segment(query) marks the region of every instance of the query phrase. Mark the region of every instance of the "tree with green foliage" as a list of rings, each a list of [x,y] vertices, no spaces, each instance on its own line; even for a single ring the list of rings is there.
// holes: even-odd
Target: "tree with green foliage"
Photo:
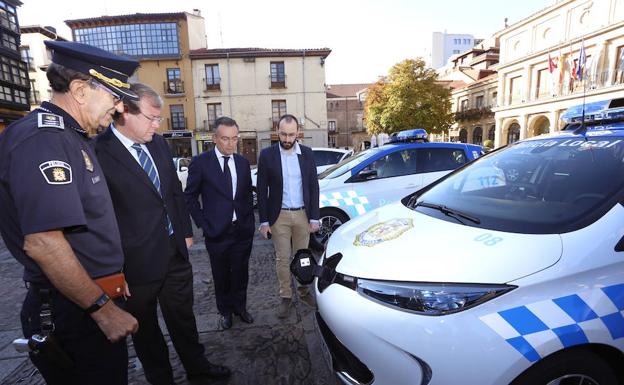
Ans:
[[[365,116],[368,134],[391,133],[412,128],[424,128],[430,133],[439,133],[448,129],[454,121],[451,109],[450,90],[438,83],[436,71],[426,67],[424,60],[418,58],[414,59],[407,59],[395,65],[391,68],[387,77],[378,81],[368,89],[365,107]]]

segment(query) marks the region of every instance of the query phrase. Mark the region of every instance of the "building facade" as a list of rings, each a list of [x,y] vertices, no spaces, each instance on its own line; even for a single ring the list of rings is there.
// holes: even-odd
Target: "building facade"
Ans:
[[[43,44],[47,40],[58,40],[65,41],[66,39],[58,35],[53,27],[47,26],[20,26],[21,36],[21,40],[20,51],[22,59],[26,62],[29,72],[30,86],[30,103],[31,109],[39,107],[42,102],[51,100],[52,92],[46,74],[47,68],[51,61],[51,51]]]
[[[434,32],[432,36],[431,63],[431,67],[435,69],[439,68],[445,65],[451,56],[454,55],[459,54],[475,46],[479,41],[475,41],[473,35],[467,34],[449,34],[445,32]]]
[[[164,103],[162,113],[164,119],[159,132],[168,140],[174,156],[189,156],[197,154],[194,135],[198,128],[195,118],[195,90],[193,86],[193,75],[190,54],[191,50],[206,48],[206,41],[204,20],[199,11],[195,9],[194,13],[163,13],[108,16],[86,19],[69,20],[65,22],[71,29],[74,40],[101,48],[117,54],[133,57],[140,61],[140,67],[130,80],[144,83],[155,89],[163,98]]]
[[[497,107],[493,108],[496,122],[496,147],[524,138],[555,131],[561,128],[560,114],[571,106],[600,100],[624,97],[624,0],[589,1],[585,0],[562,0],[494,34],[500,40],[500,61],[496,68],[498,72],[498,82]]]
[[[193,69],[193,85],[196,91],[195,108],[197,153],[213,148],[214,119],[223,115],[229,116],[236,120],[240,128],[239,152],[249,160],[251,164],[256,164],[259,151],[269,146],[278,140],[276,129],[279,117],[287,113],[297,116],[301,126],[300,141],[306,145],[323,147],[327,146],[327,114],[325,92],[325,76],[324,63],[331,50],[327,49],[291,49],[230,48],[226,49],[200,49],[191,51],[190,55]]]
[[[327,115],[328,147],[341,148],[347,147],[357,149],[361,148],[361,142],[370,141],[370,137],[366,132],[366,126],[364,116],[364,106],[368,88],[372,84],[335,84],[327,86],[326,96],[327,100]]]
[[[23,4],[17,0],[5,0],[0,2],[0,60],[1,64],[0,69],[0,133],[10,123],[24,116],[30,108],[29,99],[29,87],[30,83],[27,64],[21,57],[19,49],[20,43],[20,32],[17,12],[16,8]]]

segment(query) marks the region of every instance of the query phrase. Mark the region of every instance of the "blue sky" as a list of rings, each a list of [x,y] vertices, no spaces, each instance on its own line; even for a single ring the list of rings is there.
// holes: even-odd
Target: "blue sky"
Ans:
[[[378,76],[386,74],[391,66],[405,58],[426,57],[430,54],[432,32],[471,33],[477,38],[487,38],[504,27],[504,19],[508,17],[510,25],[552,4],[556,0],[527,0],[508,2],[497,0],[427,0],[280,0],[262,1],[225,0],[217,2],[213,0],[192,1],[188,0],[109,0],[97,1],[75,0],[23,0],[24,5],[17,9],[21,25],[51,25],[57,28],[60,34],[70,38],[70,31],[62,21],[71,19],[135,13],[172,12],[190,11],[199,7],[205,20],[209,48],[232,47],[303,48],[329,47],[333,50],[325,63],[327,84],[374,82]]]

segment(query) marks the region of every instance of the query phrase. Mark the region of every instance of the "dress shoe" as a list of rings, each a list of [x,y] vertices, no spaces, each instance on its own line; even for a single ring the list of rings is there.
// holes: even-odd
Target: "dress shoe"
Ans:
[[[231,313],[227,315],[221,315],[221,317],[219,320],[219,324],[221,328],[225,330],[231,328],[233,322]]]
[[[254,319],[250,313],[246,310],[243,311],[237,314],[243,322],[250,324],[254,322]]]
[[[212,383],[211,380],[228,378],[232,375],[230,369],[224,366],[210,363],[208,363],[208,366],[204,367],[202,371],[191,374],[187,374],[187,378],[190,384],[196,385],[203,384],[207,384]]]
[[[278,309],[278,318],[282,319],[287,318],[290,314],[291,303],[291,299],[289,298],[282,298]]]

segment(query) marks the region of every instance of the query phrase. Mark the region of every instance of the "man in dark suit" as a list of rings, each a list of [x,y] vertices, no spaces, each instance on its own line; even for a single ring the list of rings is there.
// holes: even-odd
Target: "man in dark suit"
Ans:
[[[284,319],[289,315],[292,297],[291,282],[289,267],[291,257],[294,251],[308,247],[310,233],[316,232],[319,227],[319,187],[313,154],[310,148],[296,143],[299,132],[299,125],[296,117],[287,114],[281,117],[278,123],[279,143],[263,150],[260,155],[258,165],[257,191],[261,233],[266,239],[271,233],[276,255],[276,267],[279,284],[279,293],[281,300],[278,316]],[[309,304],[313,303],[306,287],[299,287],[300,298]]]
[[[235,153],[238,142],[238,125],[232,118],[220,117],[215,122],[216,131],[213,136],[215,148],[194,158],[190,164],[185,192],[188,209],[197,226],[203,229],[206,247],[210,257],[217,308],[221,316],[219,321],[222,329],[229,329],[232,325],[232,314],[238,315],[244,323],[253,323],[253,318],[247,309],[248,262],[251,251],[255,224],[253,209],[251,175],[249,162],[243,157]],[[201,194],[201,206],[197,200]]]
[[[123,113],[117,113],[111,126],[96,139],[96,152],[107,181],[119,227],[125,259],[125,273],[130,293],[127,304],[128,311],[138,319],[140,331],[133,335],[135,350],[143,365],[147,380],[152,384],[174,385],[167,346],[159,326],[157,316],[157,303],[160,303],[161,310],[175,348],[185,368],[190,383],[205,383],[210,379],[227,377],[231,374],[228,368],[212,364],[205,358],[203,345],[199,343],[195,318],[193,312],[193,278],[187,250],[192,244],[192,229],[180,183],[174,168],[170,151],[164,139],[154,133],[162,120],[161,113],[162,100],[154,90],[142,84],[133,84],[130,89],[139,96],[139,102],[125,102]]]

